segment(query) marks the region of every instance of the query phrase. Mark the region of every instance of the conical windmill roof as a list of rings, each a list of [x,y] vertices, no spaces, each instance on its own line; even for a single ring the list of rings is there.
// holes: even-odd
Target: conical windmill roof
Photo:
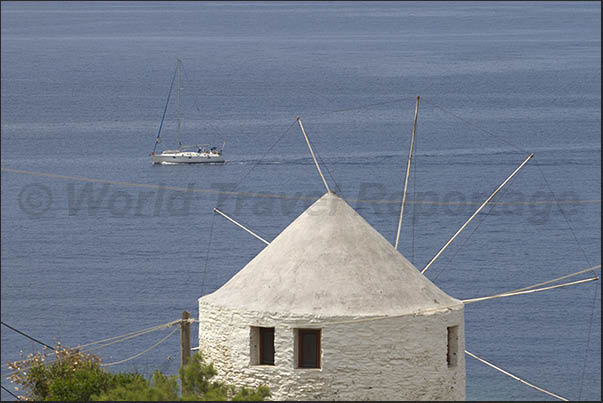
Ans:
[[[277,312],[326,316],[348,316],[403,315],[425,310],[440,309],[460,305],[460,301],[447,295],[424,276],[378,232],[341,198],[333,193],[327,193],[308,208],[262,251],[224,285],[213,293],[201,298],[202,302],[244,311]]]

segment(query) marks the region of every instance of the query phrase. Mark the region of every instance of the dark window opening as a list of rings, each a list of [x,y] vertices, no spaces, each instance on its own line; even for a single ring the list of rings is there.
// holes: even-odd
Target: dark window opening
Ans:
[[[447,327],[447,361],[448,367],[457,367],[458,343],[458,326]]]
[[[274,357],[275,353],[274,344],[274,336],[275,328],[265,328],[261,327],[259,330],[260,341],[259,344],[259,365],[274,365]]]
[[[321,329],[298,329],[298,368],[320,368],[320,348]]]

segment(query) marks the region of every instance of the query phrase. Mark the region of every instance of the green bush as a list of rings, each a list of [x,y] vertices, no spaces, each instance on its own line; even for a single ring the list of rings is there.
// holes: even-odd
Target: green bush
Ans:
[[[92,396],[91,400],[98,401],[172,401],[179,400],[178,393],[179,386],[176,377],[171,377],[163,375],[160,371],[155,371],[150,382],[144,379],[128,384],[118,386],[107,390],[99,395]]]
[[[54,352],[56,358],[53,362],[46,362],[46,350],[30,355],[24,360],[9,363],[9,367],[14,371],[9,378],[14,383],[21,385],[21,389],[26,393],[24,397],[28,400],[45,401],[89,401],[93,395],[122,385],[126,385],[136,381],[145,380],[142,375],[135,373],[122,373],[116,374],[105,371],[100,366],[100,359],[97,355],[83,353],[76,350],[64,348],[59,343]]]
[[[100,364],[101,360],[97,355],[83,353],[77,350],[64,348],[59,344],[54,352],[56,359],[51,363],[46,362],[46,353],[31,354],[24,360],[9,363],[9,367],[14,371],[9,378],[13,383],[21,385],[26,400],[77,401],[223,401],[227,400],[240,401],[260,401],[270,396],[269,388],[263,385],[256,388],[238,387],[211,380],[217,373],[212,363],[206,364],[200,351],[193,355],[186,366],[180,368],[179,375],[166,375],[156,370],[149,381],[139,373],[112,373],[103,369]],[[180,395],[180,383],[185,393]]]

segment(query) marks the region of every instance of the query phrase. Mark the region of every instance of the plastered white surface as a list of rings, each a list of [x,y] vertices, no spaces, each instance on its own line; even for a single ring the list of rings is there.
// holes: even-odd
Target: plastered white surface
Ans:
[[[296,315],[277,313],[241,312],[205,303],[199,300],[199,345],[206,358],[213,363],[218,371],[218,379],[241,386],[269,385],[273,400],[465,400],[464,322],[462,305],[428,313],[376,320],[363,320],[350,323],[328,324],[334,322],[356,320],[361,318],[343,317],[319,317],[311,315]],[[295,369],[294,328],[321,328],[321,369]],[[251,355],[253,350],[250,334],[252,326],[275,327],[275,366],[252,365]],[[459,342],[456,366],[451,368],[447,362],[447,330],[448,326],[459,326]]]

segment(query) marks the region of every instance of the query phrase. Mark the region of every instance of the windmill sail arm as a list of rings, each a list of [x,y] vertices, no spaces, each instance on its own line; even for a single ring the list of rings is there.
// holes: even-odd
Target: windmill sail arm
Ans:
[[[450,239],[436,254],[425,267],[421,272],[423,275],[428,269],[454,240],[486,205],[523,167],[534,155],[532,152],[513,173],[489,196],[473,214],[459,229]]]
[[[558,285],[547,287],[537,288],[521,291],[501,293],[490,296],[474,298],[462,300],[463,303],[466,304],[488,300],[493,299],[506,297],[527,294],[543,291],[564,287],[574,285],[582,284],[587,282],[599,280],[599,276],[585,279],[572,282],[564,283]]]
[[[401,208],[398,225],[397,232],[394,244],[394,248],[398,249],[399,240],[403,217],[409,178],[410,171],[412,159],[414,148],[415,135],[417,124],[419,105],[420,98],[418,95],[416,101],[416,106],[414,118],[413,127],[411,138],[410,148],[407,166],[404,184],[402,200],[401,204]]]
[[[568,401],[568,399],[539,387],[520,378],[504,370],[485,360],[466,350],[465,349],[465,353],[471,357],[500,372],[528,386],[539,391],[549,395],[558,399],[562,401]]]
[[[582,270],[566,275],[549,280],[529,286],[509,291],[504,294],[511,293],[523,291],[546,285],[562,280],[576,276],[582,274],[600,269],[601,265],[600,264],[595,266]]]
[[[268,245],[271,243],[241,224],[218,209],[214,207],[214,212],[220,215],[237,226],[241,228],[256,238]]]

